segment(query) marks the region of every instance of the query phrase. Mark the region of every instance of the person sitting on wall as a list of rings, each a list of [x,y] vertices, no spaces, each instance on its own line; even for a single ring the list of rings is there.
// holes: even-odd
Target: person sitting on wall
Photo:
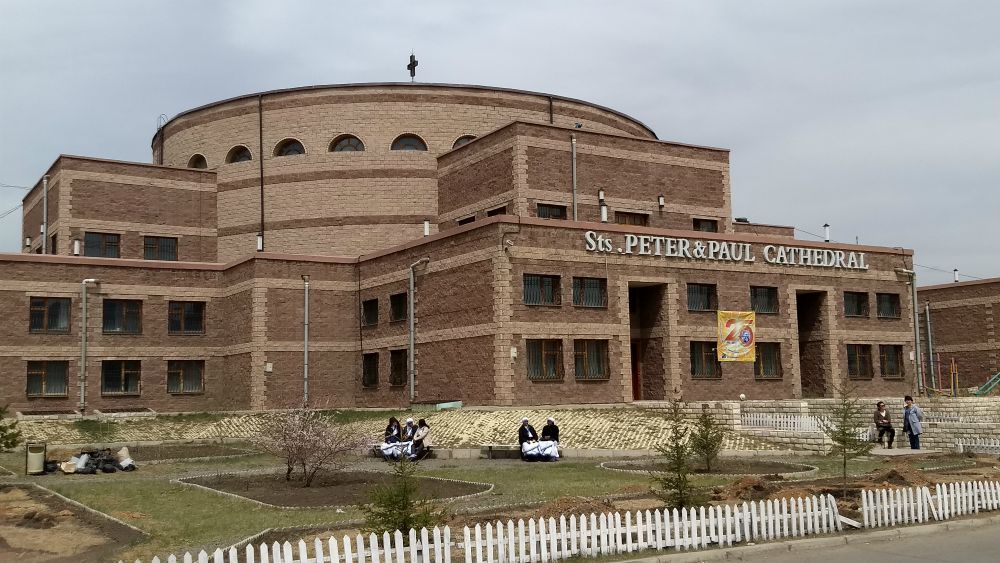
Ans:
[[[424,419],[419,419],[416,430],[414,434],[409,456],[411,460],[416,460],[423,457],[431,447],[429,435],[431,429]]]
[[[549,417],[541,433],[541,440],[546,441],[559,442],[559,429],[553,417]]]
[[[888,448],[892,450],[894,441],[895,431],[893,427],[884,402],[879,401],[876,406],[876,410],[874,414],[874,420],[878,434],[878,441],[880,445],[884,446],[884,435],[888,434]]]
[[[920,450],[920,434],[922,434],[922,427],[923,413],[919,406],[916,405],[912,396],[908,395],[904,397],[905,406],[903,416],[904,420],[903,431],[908,435],[911,449],[916,450]]]
[[[399,421],[396,417],[390,417],[385,432],[385,438],[384,442],[390,444],[399,442],[401,435],[401,429]]]

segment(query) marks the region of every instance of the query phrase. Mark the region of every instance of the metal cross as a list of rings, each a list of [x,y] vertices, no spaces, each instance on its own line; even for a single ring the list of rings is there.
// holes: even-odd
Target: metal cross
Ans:
[[[411,53],[409,63],[406,68],[408,69],[411,77],[411,82],[413,82],[415,78],[415,73],[417,65],[418,67],[418,62],[413,53]]]

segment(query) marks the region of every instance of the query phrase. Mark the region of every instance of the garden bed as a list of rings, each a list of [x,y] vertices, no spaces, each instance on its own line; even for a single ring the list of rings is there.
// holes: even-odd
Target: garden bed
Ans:
[[[300,479],[287,481],[283,473],[258,473],[226,474],[188,478],[181,481],[249,499],[269,505],[283,507],[314,507],[355,505],[367,502],[369,493],[374,487],[390,484],[393,480],[393,474],[378,472],[351,471],[322,473],[317,476],[310,487],[303,487]],[[415,480],[420,495],[428,499],[447,499],[485,492],[490,489],[490,485],[417,476]]]
[[[741,459],[737,458],[722,458],[713,463],[711,472],[705,471],[698,462],[692,462],[693,474],[702,475],[766,475],[805,476],[815,472],[816,468],[809,465],[789,463],[771,460],[754,458]],[[642,461],[606,462],[601,466],[608,469],[641,473],[665,473],[668,468],[662,461],[645,460]]]
[[[114,520],[87,510],[65,500],[43,489],[24,486],[2,486],[0,490],[0,560],[57,561],[92,561],[107,560],[116,549],[141,537],[141,533]]]

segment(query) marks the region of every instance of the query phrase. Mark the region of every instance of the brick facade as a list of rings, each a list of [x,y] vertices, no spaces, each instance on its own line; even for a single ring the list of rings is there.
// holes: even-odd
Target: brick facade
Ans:
[[[48,172],[49,234],[57,236],[56,256],[35,256],[38,239],[18,255],[0,255],[0,311],[9,320],[0,329],[0,400],[23,412],[150,408],[165,411],[286,408],[305,404],[304,336],[305,282],[309,279],[309,407],[405,406],[413,402],[453,401],[498,406],[706,399],[831,397],[848,381],[865,394],[901,394],[913,390],[910,293],[895,269],[913,266],[909,250],[794,241],[790,227],[732,222],[728,150],[658,141],[641,123],[608,109],[572,100],[498,89],[419,85],[373,85],[292,90],[230,100],[181,114],[156,133],[153,165],[61,156]],[[750,311],[750,287],[772,287],[776,309],[758,314],[756,340],[779,352],[764,375],[750,363],[726,363],[710,374],[692,352],[716,341],[716,310]],[[113,234],[119,258],[74,256],[74,247],[88,232]],[[40,393],[38,367],[44,361],[67,362],[66,392]],[[24,235],[37,238],[41,225],[41,182],[25,198]],[[118,393],[105,381],[104,362],[124,362],[140,383]],[[144,260],[145,237],[176,238],[176,261]],[[407,298],[413,268],[416,348],[411,389]],[[182,360],[205,366],[200,386],[180,389],[177,379]],[[172,302],[193,303],[191,311],[204,311],[203,329],[181,334],[174,325],[190,322]],[[845,292],[865,293],[871,306],[867,316],[845,316]],[[715,288],[707,310],[689,311],[689,285]],[[429,151],[391,151],[392,140],[404,133],[420,135]],[[365,152],[329,152],[329,144],[347,132],[364,141]],[[80,379],[82,292],[87,291],[87,378]],[[875,312],[878,293],[897,294],[899,313],[884,319]],[[70,300],[69,318],[49,320],[46,298]],[[298,139],[306,154],[274,156],[281,139]],[[566,207],[567,220],[539,218],[539,204]],[[235,144],[249,148],[253,161],[225,163],[226,155]],[[264,252],[255,252],[261,209],[261,182],[264,190]],[[794,266],[770,258],[780,248],[799,253]],[[900,369],[883,370],[882,347],[891,347]],[[205,156],[209,170],[185,169],[194,154]],[[128,316],[119,301],[141,302],[141,316]],[[599,235],[616,243],[596,250],[586,241]],[[464,146],[451,148],[460,135],[479,136]],[[574,139],[577,177],[575,195],[572,177]],[[857,350],[868,350],[867,361],[856,360]],[[842,261],[862,255],[865,264]],[[579,220],[571,220],[574,196]],[[263,124],[263,151],[256,140]]]
[[[961,389],[981,386],[1000,371],[1000,340],[997,335],[997,319],[1000,314],[1000,278],[931,286],[918,288],[918,301],[921,305],[922,353],[924,360],[933,370],[933,382],[929,368],[926,376],[928,383],[936,383],[938,387],[948,388],[950,384],[951,361],[954,360],[958,374],[958,384]],[[930,306],[934,358],[933,362],[927,362],[926,304]]]

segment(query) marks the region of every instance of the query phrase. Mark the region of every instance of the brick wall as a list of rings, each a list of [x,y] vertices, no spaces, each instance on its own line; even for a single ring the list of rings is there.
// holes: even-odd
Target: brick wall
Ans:
[[[931,322],[935,355],[940,357],[941,364],[934,367],[941,375],[939,387],[948,387],[950,379],[950,363],[954,359],[958,372],[959,385],[962,389],[981,386],[1000,371],[1000,341],[997,337],[997,317],[1000,312],[1000,279],[995,278],[989,280],[965,282],[918,288],[918,300],[922,305],[929,302],[931,310]],[[923,306],[920,312],[922,333],[926,339],[926,325]],[[926,357],[926,340],[922,352]]]

